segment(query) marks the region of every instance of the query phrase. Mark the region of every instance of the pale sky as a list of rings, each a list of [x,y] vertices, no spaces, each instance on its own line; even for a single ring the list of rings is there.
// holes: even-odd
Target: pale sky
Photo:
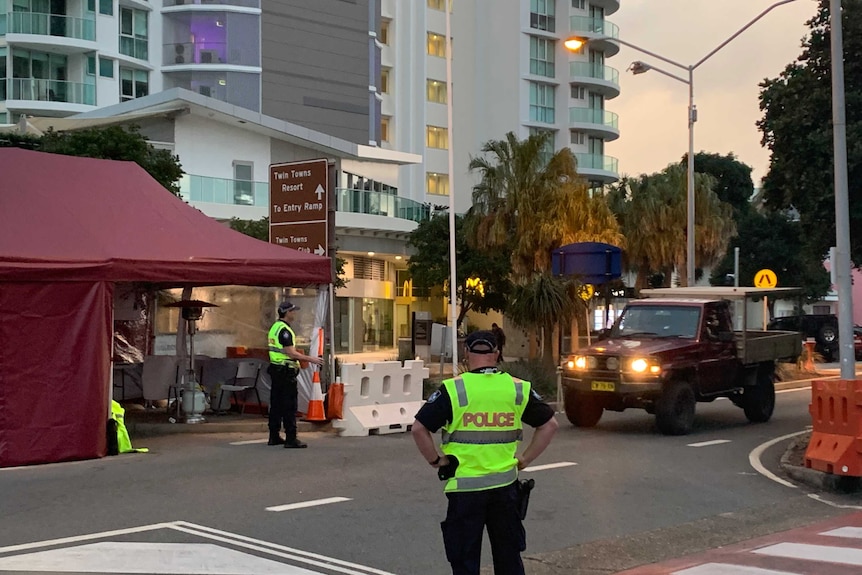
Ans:
[[[694,100],[699,114],[695,127],[694,150],[723,154],[734,152],[739,160],[753,168],[752,177],[756,188],[768,170],[769,152],[760,145],[761,134],[754,123],[761,118],[758,84],[765,78],[774,78],[801,53],[801,40],[808,30],[804,23],[816,13],[818,3],[814,0],[798,0],[776,8],[694,70]],[[689,86],[654,71],[636,75],[625,71],[633,61],[640,60],[685,77],[687,72],[623,45],[619,54],[606,60],[606,64],[620,71],[621,96],[606,102],[606,109],[619,114],[620,139],[606,144],[605,153],[619,158],[619,174],[632,176],[660,171],[671,163],[679,161],[688,148],[687,104]],[[618,26],[621,39],[687,66],[694,64],[775,2],[771,0],[622,0],[620,10],[607,18]]]

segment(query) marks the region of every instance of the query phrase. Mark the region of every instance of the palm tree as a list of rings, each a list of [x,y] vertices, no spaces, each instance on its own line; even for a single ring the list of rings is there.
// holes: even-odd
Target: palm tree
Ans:
[[[576,159],[568,147],[549,154],[550,137],[548,133],[534,135],[520,141],[511,131],[503,140],[487,142],[483,147],[484,156],[470,159],[469,169],[481,173],[481,180],[473,189],[473,205],[468,212],[468,240],[476,249],[493,251],[504,250],[512,254],[512,280],[521,292],[521,301],[558,301],[560,288],[550,275],[552,250],[564,244],[579,241],[603,241],[620,245],[622,238],[617,222],[602,196],[590,197],[586,182],[578,175]],[[522,324],[542,328],[546,358],[552,358],[550,342],[554,324],[571,320],[572,306],[555,307],[530,304],[527,309],[549,315],[521,314]]]

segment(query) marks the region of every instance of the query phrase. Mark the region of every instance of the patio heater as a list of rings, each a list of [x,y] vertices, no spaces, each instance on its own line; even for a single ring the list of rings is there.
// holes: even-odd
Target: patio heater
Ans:
[[[180,307],[182,317],[187,323],[187,330],[189,337],[189,362],[187,370],[178,383],[178,393],[182,411],[182,423],[202,423],[207,421],[202,415],[206,406],[205,393],[199,389],[202,382],[197,381],[195,365],[194,336],[196,332],[196,322],[202,318],[203,307],[219,307],[215,304],[198,300],[184,300],[165,305],[165,307]]]

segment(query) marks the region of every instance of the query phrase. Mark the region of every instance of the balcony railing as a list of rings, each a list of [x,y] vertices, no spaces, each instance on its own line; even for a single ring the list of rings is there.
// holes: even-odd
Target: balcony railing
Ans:
[[[419,222],[430,219],[430,206],[410,199],[380,192],[373,191],[339,188],[336,192],[336,203],[338,211],[394,217]]]
[[[47,101],[80,104],[96,106],[96,89],[95,85],[67,81],[25,78],[4,78],[3,83],[3,92],[0,99],[7,99],[37,101]]]
[[[89,19],[44,13],[28,12],[11,12],[0,15],[0,34],[24,34],[45,35],[78,39],[89,41],[95,41],[96,37],[95,26],[95,19]]]
[[[595,63],[585,62],[570,62],[570,77],[588,77],[606,81],[619,86],[619,72],[614,68]]]
[[[578,169],[602,170],[607,172],[618,173],[618,159],[614,157],[597,154],[576,153],[577,165]]]
[[[165,0],[163,6],[167,7],[171,6],[190,5],[216,5],[235,6],[255,8],[260,8],[260,0]]]
[[[187,174],[180,179],[180,191],[182,196],[190,201],[194,201],[220,204],[264,207],[269,207],[269,190],[268,183],[207,177]]]
[[[240,205],[262,207],[269,207],[269,183],[216,178],[185,174],[180,181],[181,195],[189,201],[233,205]],[[430,206],[410,199],[380,192],[349,189],[336,189],[336,210],[346,212],[387,216],[419,222],[430,219]]]
[[[570,32],[579,32],[591,34],[596,34],[616,39],[619,37],[619,29],[617,25],[603,19],[584,16],[570,16]]]
[[[169,66],[173,65],[196,64],[206,65],[215,64],[226,64],[248,66],[260,66],[260,60],[255,50],[245,50],[236,47],[227,42],[219,42],[207,41],[193,43],[189,42],[179,43],[168,43],[163,45],[163,65]]]
[[[570,124],[579,123],[583,123],[601,125],[614,129],[618,129],[618,114],[599,109],[577,107],[569,108],[569,118]]]

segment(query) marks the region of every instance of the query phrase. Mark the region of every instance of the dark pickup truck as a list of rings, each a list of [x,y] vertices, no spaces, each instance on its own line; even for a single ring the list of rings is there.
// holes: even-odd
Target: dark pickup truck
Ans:
[[[692,287],[642,290],[648,298],[630,301],[606,337],[589,347],[578,350],[564,360],[562,377],[565,411],[571,423],[579,427],[595,427],[605,410],[622,411],[628,408],[641,408],[655,415],[658,428],[663,434],[680,435],[690,432],[693,424],[696,402],[709,402],[724,396],[743,409],[750,422],[765,422],[771,418],[775,400],[774,380],[776,360],[797,358],[801,351],[801,340],[797,332],[734,330],[732,300],[743,302],[752,297],[789,295],[798,291],[793,288],[772,289]],[[742,325],[747,325],[746,305],[741,305]]]

